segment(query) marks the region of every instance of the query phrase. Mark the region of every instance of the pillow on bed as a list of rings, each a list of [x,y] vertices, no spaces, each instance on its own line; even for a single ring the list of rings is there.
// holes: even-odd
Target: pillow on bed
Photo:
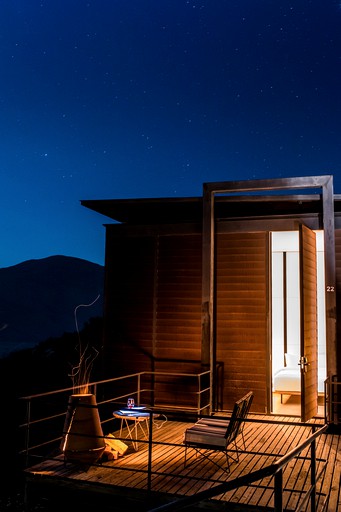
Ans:
[[[285,354],[285,359],[286,367],[297,367],[299,362],[299,356],[294,354],[286,353]]]

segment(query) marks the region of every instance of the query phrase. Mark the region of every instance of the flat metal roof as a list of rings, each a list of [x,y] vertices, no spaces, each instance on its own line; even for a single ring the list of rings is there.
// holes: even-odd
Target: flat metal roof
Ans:
[[[189,223],[202,221],[202,197],[183,197],[181,198],[147,198],[125,199],[81,200],[82,205],[107,217],[117,222],[136,225],[147,224],[174,223]],[[283,195],[261,194],[240,195],[234,194],[232,195],[217,195],[215,199],[215,215],[217,219],[270,216],[314,214],[322,214],[322,203],[320,194],[305,194],[297,195],[289,194]],[[341,196],[334,195],[334,212],[341,212]]]

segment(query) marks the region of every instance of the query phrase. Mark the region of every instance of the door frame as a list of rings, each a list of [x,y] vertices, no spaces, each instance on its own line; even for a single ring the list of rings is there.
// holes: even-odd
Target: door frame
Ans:
[[[336,297],[334,207],[333,177],[329,175],[320,176],[239,181],[203,183],[203,190],[202,262],[202,330],[201,347],[202,367],[210,369],[210,409],[214,401],[213,392],[215,384],[214,379],[215,355],[214,344],[214,283],[215,267],[214,263],[215,247],[215,196],[221,194],[265,191],[269,192],[281,190],[286,191],[305,189],[321,189],[322,221],[324,233],[325,269],[326,303],[327,377],[336,374]],[[270,395],[267,402],[270,403]]]
[[[280,367],[295,365],[300,372],[300,388],[291,393],[300,397],[300,413],[302,421],[306,421],[317,414],[318,410],[319,375],[320,369],[320,344],[324,355],[321,360],[321,364],[325,367],[326,363],[325,353],[326,349],[325,319],[320,317],[325,313],[325,307],[321,308],[325,301],[325,295],[324,276],[319,275],[318,262],[319,256],[324,264],[324,252],[319,253],[316,230],[309,228],[304,221],[300,221],[297,229],[288,230],[284,231],[293,235],[287,245],[281,238],[282,231],[271,231],[271,264],[274,265],[274,253],[281,255],[281,269],[277,266],[271,268],[271,286],[273,279],[277,279],[276,287],[282,286],[282,297],[283,303],[280,307],[283,315],[282,322],[278,322],[278,310],[273,312],[274,294],[271,299],[272,337],[273,338],[275,328],[275,338],[281,341],[281,346],[271,344],[270,348],[272,356],[272,378]],[[287,292],[288,286],[291,299],[298,300],[294,313],[288,313],[288,303],[290,299]],[[295,260],[290,262],[289,274],[286,264],[288,260],[288,255],[292,252]],[[292,315],[299,312],[299,321],[292,324]],[[277,359],[274,368],[274,360],[282,351],[282,362]],[[272,412],[277,411],[273,394]],[[276,249],[274,252],[273,239],[276,235]],[[285,353],[289,353],[289,363],[285,357]],[[274,394],[274,386],[273,381],[270,385]],[[284,406],[280,413],[286,414]],[[287,336],[290,323],[290,338]],[[297,326],[293,333],[293,325]],[[294,353],[294,360],[290,359]],[[323,291],[324,297],[320,297]],[[292,395],[288,391],[286,395]],[[294,278],[290,277],[294,273]]]

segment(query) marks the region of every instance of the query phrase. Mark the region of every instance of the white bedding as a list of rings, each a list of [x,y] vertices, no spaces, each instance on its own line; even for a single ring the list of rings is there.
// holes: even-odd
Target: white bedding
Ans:
[[[281,369],[276,372],[273,378],[273,392],[283,392],[288,391],[288,395],[291,392],[300,392],[301,387],[300,382],[301,378],[300,373],[300,369],[297,365],[297,367],[285,367]],[[318,385],[318,393],[324,393],[324,388],[325,372],[319,372]]]
[[[299,368],[284,367],[276,372],[273,379],[273,392],[280,391],[287,391],[300,392],[300,373]]]

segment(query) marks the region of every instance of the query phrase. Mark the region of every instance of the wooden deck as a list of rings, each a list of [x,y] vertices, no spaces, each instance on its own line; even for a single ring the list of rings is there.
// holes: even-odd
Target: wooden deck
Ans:
[[[127,440],[129,448],[125,455],[115,460],[86,468],[63,462],[61,455],[44,460],[26,470],[25,477],[27,487],[28,505],[44,495],[45,490],[54,489],[53,500],[65,490],[69,492],[81,489],[83,498],[90,504],[91,499],[90,495],[96,495],[96,501],[101,496],[101,506],[96,510],[123,510],[130,507],[127,503],[139,505],[139,512],[152,510],[159,505],[187,496],[197,494],[204,490],[267,465],[296,446],[311,434],[310,428],[289,424],[294,422],[294,418],[280,417],[267,417],[263,419],[286,422],[279,424],[258,423],[262,417],[251,415],[250,419],[256,421],[245,424],[244,435],[247,449],[239,454],[239,463],[232,463],[229,474],[224,470],[225,458],[223,454],[217,453],[212,456],[221,469],[210,460],[196,456],[194,450],[189,450],[188,454],[189,464],[184,468],[184,447],[181,445],[184,431],[190,424],[176,421],[155,421],[153,428],[153,438],[156,443],[152,448],[152,474],[148,483],[148,444],[143,440],[139,441],[137,452]],[[317,451],[317,472],[323,467],[323,460],[327,461],[327,466],[317,487],[316,511],[341,511],[340,481],[341,469],[341,436],[337,434],[324,434],[318,438]],[[273,509],[273,479],[266,478],[249,487],[244,487],[222,494],[200,504],[200,510],[269,510]],[[283,501],[285,510],[296,510],[302,499],[303,492],[309,485],[310,479],[308,450],[304,450],[300,457],[290,462],[285,469],[283,481]],[[119,431],[115,431],[114,436],[119,438]],[[187,510],[199,510],[193,506]],[[122,438],[127,434],[123,429]],[[48,491],[44,499],[48,499]]]

